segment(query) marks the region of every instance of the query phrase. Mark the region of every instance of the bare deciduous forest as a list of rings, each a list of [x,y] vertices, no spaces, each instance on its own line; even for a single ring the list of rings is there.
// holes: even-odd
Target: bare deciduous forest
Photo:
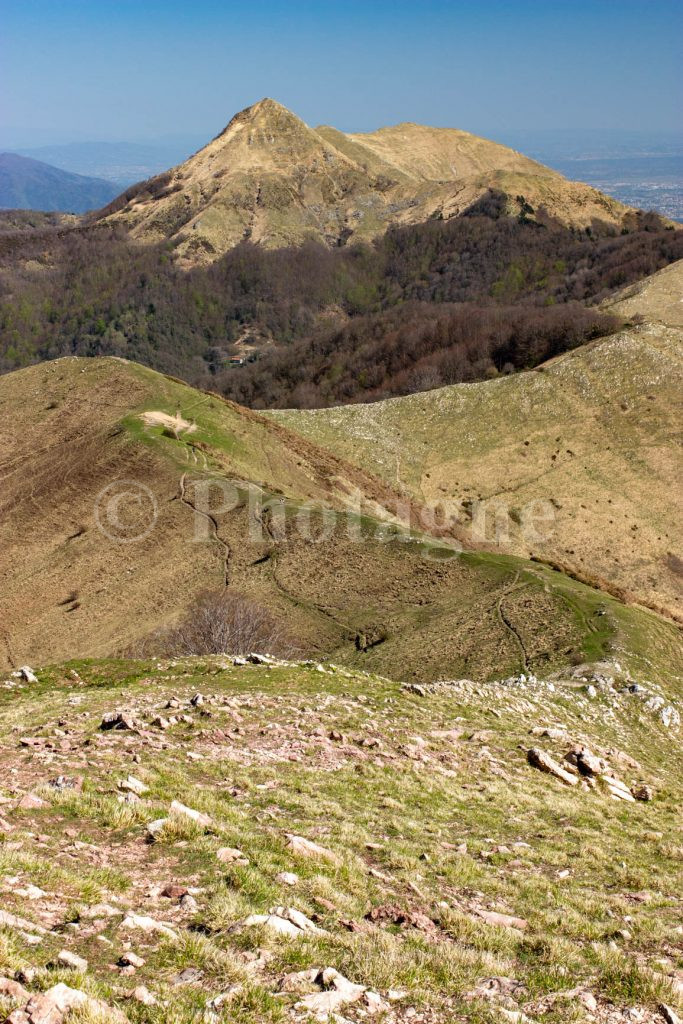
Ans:
[[[170,245],[142,246],[111,225],[67,226],[40,219],[27,223],[5,213],[0,221],[0,370],[6,372],[41,360],[66,355],[114,355],[133,359],[254,407],[317,406],[371,400],[461,381],[471,381],[526,368],[616,328],[617,322],[594,307],[606,296],[683,256],[683,236],[653,214],[640,214],[629,231],[618,234],[606,228],[583,232],[537,224],[527,203],[519,217],[505,215],[505,197],[492,193],[460,218],[391,230],[373,244],[329,249],[315,242],[296,248],[269,251],[245,241],[214,264],[184,272],[175,265]],[[251,352],[255,361],[232,369],[228,360],[239,351]]]

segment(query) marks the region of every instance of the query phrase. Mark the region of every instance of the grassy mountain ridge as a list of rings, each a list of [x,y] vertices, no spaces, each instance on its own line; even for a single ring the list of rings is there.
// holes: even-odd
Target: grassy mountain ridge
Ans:
[[[676,501],[678,472],[674,438],[679,428],[678,401],[683,371],[680,296],[683,292],[683,262],[677,262],[608,304],[610,310],[632,318],[642,311],[644,322],[561,356],[535,370],[482,383],[457,385],[376,403],[319,410],[272,412],[272,417],[372,471],[421,500],[445,502],[460,522],[469,522],[472,501],[503,502],[517,516],[528,502],[540,499],[552,502],[553,527],[549,541],[530,546],[523,539],[514,516],[508,521],[509,537],[502,550],[549,558],[588,577],[600,577],[646,601],[680,615],[680,519]]]
[[[230,586],[265,605],[284,622],[304,651],[384,672],[429,680],[445,674],[483,678],[524,667],[532,670],[616,651],[626,665],[642,667],[655,679],[677,662],[680,644],[674,627],[544,567],[475,546],[457,557],[448,538],[432,539],[417,503],[407,504],[390,486],[263,418],[142,367],[116,360],[61,359],[0,379],[2,495],[2,656],[9,665],[77,654],[98,656],[124,650],[182,614],[201,590]],[[157,503],[155,519],[144,491],[122,499],[121,514],[144,543],[119,543],[101,528],[109,524],[109,494],[130,494],[131,482],[149,489]],[[209,480],[209,518],[202,513],[202,493]],[[331,522],[314,509],[321,503],[337,516]],[[225,482],[229,501],[218,488]],[[466,530],[456,532],[469,544]]]

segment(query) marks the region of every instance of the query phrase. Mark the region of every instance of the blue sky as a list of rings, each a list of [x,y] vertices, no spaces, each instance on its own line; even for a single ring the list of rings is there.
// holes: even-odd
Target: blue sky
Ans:
[[[304,2],[297,0],[254,0],[250,4],[213,0],[0,0],[0,142],[5,148],[84,140],[135,140],[172,135],[208,137],[220,131],[233,113],[267,94],[279,100],[311,124],[331,123],[345,130],[366,130],[403,120],[457,127],[494,137],[512,129],[577,129],[674,131],[680,128],[683,0],[451,0]]]

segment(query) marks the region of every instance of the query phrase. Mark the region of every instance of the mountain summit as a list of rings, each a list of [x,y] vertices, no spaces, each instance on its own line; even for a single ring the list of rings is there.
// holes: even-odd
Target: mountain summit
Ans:
[[[492,191],[507,196],[510,213],[582,228],[619,225],[632,213],[620,203],[583,184],[574,182],[509,148],[462,131],[406,123],[365,134],[347,134],[328,126],[313,129],[274,99],[265,98],[235,115],[215,139],[179,166],[127,190],[98,215],[127,224],[136,238],[152,242],[171,239],[183,263],[209,262],[247,238],[271,249],[314,239],[336,246],[351,240],[372,239],[391,226],[459,216]]]

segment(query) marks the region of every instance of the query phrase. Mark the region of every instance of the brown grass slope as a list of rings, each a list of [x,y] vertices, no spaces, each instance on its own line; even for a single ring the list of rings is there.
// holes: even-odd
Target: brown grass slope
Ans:
[[[609,308],[630,318],[642,312],[645,321],[608,338],[563,355],[533,371],[480,383],[458,385],[369,405],[271,414],[279,421],[374,472],[423,501],[444,501],[463,524],[469,523],[468,503],[481,499],[501,502],[510,509],[509,536],[501,550],[552,560],[583,576],[628,591],[638,600],[681,614],[680,390],[683,379],[683,264],[679,261],[613,300]],[[554,519],[548,541],[531,544],[523,538],[517,520],[523,509],[538,498],[550,502]]]
[[[13,373],[0,379],[0,664],[8,666],[120,652],[181,615],[200,591],[228,586],[259,601],[284,622],[306,655],[325,656],[403,678],[470,677],[489,678],[519,669],[540,670],[578,658],[594,659],[615,652],[635,669],[657,679],[681,656],[676,630],[651,615],[634,611],[544,566],[478,550],[455,557],[451,548],[406,533],[400,523],[418,515],[418,505],[397,511],[395,493],[386,484],[271,421],[140,366],[115,359],[90,360],[66,358]],[[150,530],[148,497],[109,508],[108,500],[137,486],[148,487],[157,502],[157,518]],[[206,481],[211,482],[209,518],[196,513]],[[339,513],[326,525],[309,507],[312,501]],[[126,536],[143,535],[134,543],[117,542],[117,512]],[[232,489],[226,504],[218,487],[227,481]],[[261,502],[250,483],[262,485],[264,496]]]
[[[335,246],[351,239],[372,239],[394,224],[415,224],[433,217],[453,217],[463,212],[493,187],[513,197],[522,194],[533,207],[563,223],[583,228],[622,224],[629,215],[628,208],[586,185],[567,182],[562,176],[508,148],[461,131],[405,124],[367,134],[345,134],[327,126],[314,130],[274,100],[264,99],[234,116],[223,133],[182,164],[149,181],[131,188],[99,214],[127,225],[135,237],[152,243],[171,238],[183,263],[210,262],[246,238],[272,248],[318,239]]]

